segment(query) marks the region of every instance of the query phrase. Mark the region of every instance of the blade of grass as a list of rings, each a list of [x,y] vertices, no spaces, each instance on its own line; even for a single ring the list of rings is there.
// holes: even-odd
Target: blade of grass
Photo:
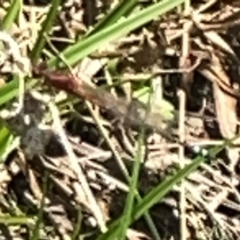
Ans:
[[[17,76],[13,78],[14,79],[2,87],[0,89],[0,106],[8,102],[18,95],[19,82],[19,78]],[[27,81],[27,84],[25,85],[26,89],[29,89],[34,88],[32,87],[37,84],[36,83],[35,81]]]
[[[4,162],[12,151],[16,149],[18,146],[19,148],[20,141],[19,137],[17,137],[13,135],[12,136],[12,132],[11,134],[9,130],[9,136],[6,140],[7,144],[6,148],[0,153],[0,158],[2,162]]]
[[[39,210],[38,214],[38,218],[33,231],[32,235],[30,239],[32,240],[36,240],[40,239],[40,231],[42,226],[43,220],[44,209],[45,203],[45,197],[47,194],[48,185],[49,173],[48,173],[45,171],[43,178],[43,193]]]
[[[138,220],[142,215],[158,202],[172,189],[174,185],[178,183],[185,178],[191,173],[197,169],[200,165],[200,164],[206,160],[206,158],[202,156],[197,156],[199,157],[194,158],[192,163],[181,169],[174,175],[169,177],[157,186],[140,201],[137,204],[133,211],[131,222]],[[108,240],[117,239],[119,232],[119,226],[121,223],[122,217],[111,224],[108,231],[100,236],[97,240]],[[222,146],[218,146],[211,149],[209,153],[210,158],[213,158],[227,146],[231,145],[231,142],[239,137],[238,136],[230,140],[226,140]]]
[[[185,178],[191,173],[198,168],[199,165],[207,159],[204,157],[200,155],[195,158],[192,163],[188,165],[184,168],[179,170],[176,175],[167,178],[163,183],[156,187],[145,197],[144,197],[142,201],[136,205],[133,216],[133,220],[139,219],[143,213],[155,204],[172,189],[173,186],[178,183]],[[230,143],[239,137],[240,136],[237,136],[233,139],[224,141],[226,142],[220,146],[214,147],[209,150],[209,156],[208,158],[212,159],[214,159],[218,153],[219,153],[225,148],[230,145],[232,144]]]
[[[141,147],[144,145],[144,127],[142,127],[138,142],[137,152],[135,157],[133,169],[133,173],[130,182],[130,186],[126,201],[125,207],[123,215],[119,229],[119,234],[118,239],[120,240],[124,240],[126,237],[126,233],[128,228],[131,223],[131,219],[133,207],[134,205],[135,193],[137,188],[139,175],[140,170],[141,162],[143,155]]]
[[[18,16],[18,14],[22,5],[22,1],[20,0],[13,0],[11,4],[6,11],[6,14],[3,19],[2,22],[1,26],[3,30],[7,30],[11,27],[15,20]]]
[[[83,217],[82,210],[79,206],[78,208],[77,215],[76,223],[74,224],[74,228],[71,238],[72,240],[76,240],[79,239],[79,236],[81,232],[82,227],[82,223]]]
[[[94,26],[93,30],[88,33],[87,36],[88,36],[92,35],[101,30],[105,28],[118,21],[121,17],[125,16],[131,12],[137,4],[138,2],[138,0],[122,0],[124,1],[120,1],[117,6],[113,9],[98,23]]]
[[[33,63],[36,63],[38,60],[42,52],[46,42],[44,35],[47,33],[49,33],[51,30],[58,13],[58,9],[62,2],[62,0],[53,0],[49,11],[43,24],[39,34],[32,51],[30,57]]]
[[[11,142],[11,139],[12,135],[9,130],[6,127],[2,126],[0,128],[0,164],[4,159],[3,160],[2,156],[5,152],[7,148]]]
[[[15,217],[7,216],[0,216],[0,224],[3,225],[1,224],[8,225],[32,225],[34,224],[34,220],[30,217],[24,216],[13,216]]]
[[[16,96],[18,92],[18,88],[19,84],[18,80],[14,80],[16,81],[11,81],[7,84],[0,88],[0,97],[1,95],[0,102],[0,106],[6,103]]]
[[[120,37],[135,29],[148,22],[155,18],[181,4],[185,0],[165,0],[155,4],[140,11],[136,14],[114,24],[81,41],[81,40],[75,44],[69,47],[65,50],[62,53],[67,60],[70,65],[74,65],[80,60],[96,50],[100,47],[107,43]],[[59,60],[56,56],[48,61],[48,66],[53,67],[58,63]]]

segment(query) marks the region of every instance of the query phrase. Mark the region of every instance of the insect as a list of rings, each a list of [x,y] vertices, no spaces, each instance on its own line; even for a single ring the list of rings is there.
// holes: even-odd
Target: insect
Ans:
[[[164,117],[160,113],[148,111],[148,109],[146,105],[137,100],[134,100],[129,103],[125,98],[117,98],[113,95],[107,91],[99,87],[95,87],[75,76],[71,73],[67,73],[59,70],[48,70],[44,63],[34,67],[33,68],[33,73],[36,77],[41,76],[45,79],[46,83],[59,89],[63,90],[80,98],[83,98],[99,106],[104,108],[118,118],[123,118],[126,123],[131,126],[136,127],[140,127],[144,125],[147,129],[151,129],[157,132],[167,139],[173,141],[173,136],[169,132],[169,130],[164,130],[168,123],[169,122],[164,121]]]

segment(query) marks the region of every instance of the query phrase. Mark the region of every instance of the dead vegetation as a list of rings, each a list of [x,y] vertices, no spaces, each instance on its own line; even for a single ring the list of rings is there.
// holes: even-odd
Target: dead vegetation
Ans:
[[[81,61],[72,71],[92,90],[80,92],[81,99],[67,96],[65,92],[76,93],[65,86],[59,88],[67,92],[53,89],[51,79],[38,80],[33,93],[26,93],[22,103],[21,99],[14,104],[5,104],[1,116],[7,122],[8,127],[21,138],[2,158],[1,173],[0,201],[2,220],[0,225],[1,239],[33,239],[35,227],[39,225],[39,235],[34,239],[81,239],[97,239],[106,228],[107,224],[122,215],[129,187],[126,177],[126,171],[130,171],[136,151],[137,136],[143,122],[141,111],[146,112],[145,107],[131,98],[135,93],[151,85],[153,89],[152,106],[164,98],[173,105],[178,115],[169,123],[168,115],[151,112],[147,121],[148,129],[145,145],[141,147],[144,154],[144,160],[141,164],[139,183],[139,191],[143,197],[168,175],[174,173],[178,167],[188,164],[194,156],[193,146],[209,148],[221,144],[225,138],[230,139],[238,134],[240,59],[240,5],[237,1],[209,0],[207,1],[196,1],[188,8],[174,10],[100,49]],[[202,164],[200,168],[189,176],[183,186],[176,185],[169,194],[150,209],[149,213],[159,235],[165,239],[238,239],[240,233],[239,222],[240,204],[239,179],[239,138],[230,147],[226,147],[215,159]],[[63,4],[42,57],[43,62],[52,50],[51,44],[59,51],[86,33],[111,5],[113,1],[101,1],[101,8],[89,1],[69,1]],[[39,30],[49,6],[36,4],[32,6],[25,4],[16,25],[11,27],[9,34],[20,50],[21,56],[17,56],[10,43],[1,60],[2,86],[7,84],[9,72],[31,72],[27,55],[32,48]],[[128,239],[158,239],[143,216],[130,227],[127,233]],[[185,213],[186,229],[181,228],[181,213]],[[152,1],[143,1],[141,7],[147,7]],[[20,217],[13,220],[10,216],[24,216],[21,223]],[[187,147],[180,145],[178,141],[187,143]],[[2,4],[3,17],[6,6]],[[160,128],[163,138],[157,132]],[[48,97],[41,97],[47,93]],[[104,89],[106,85],[111,87]]]

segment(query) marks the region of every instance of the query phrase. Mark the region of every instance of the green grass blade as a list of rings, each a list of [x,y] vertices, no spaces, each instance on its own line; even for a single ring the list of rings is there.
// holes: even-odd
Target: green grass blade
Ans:
[[[43,193],[39,210],[38,214],[38,218],[35,225],[34,229],[32,233],[31,240],[36,240],[40,239],[40,231],[43,226],[44,206],[45,208],[45,197],[47,194],[48,185],[49,173],[45,171],[43,177]]]
[[[20,10],[22,3],[22,1],[20,0],[13,0],[11,5],[9,7],[6,12],[6,14],[3,19],[2,22],[1,26],[3,30],[7,30],[11,27],[15,20],[18,16],[18,14]]]
[[[67,61],[69,65],[75,64],[80,60],[96,50],[101,46],[124,35],[133,30],[150,21],[160,15],[163,14],[184,2],[184,0],[166,0],[148,7],[129,17],[124,19],[121,21],[108,27],[93,35],[81,41],[81,40],[75,44],[71,46],[64,51],[62,53]],[[54,58],[47,62],[50,67],[55,66],[58,62],[58,58],[54,56]]]
[[[19,81],[20,80],[16,79],[12,81],[11,81],[2,87],[0,89],[0,106],[8,102],[12,99],[17,96],[18,92]]]
[[[178,183],[185,178],[192,172],[197,169],[200,165],[200,164],[206,160],[203,156],[199,156],[192,160],[193,162],[185,167],[186,168],[181,169],[175,174],[174,175],[169,177],[157,186],[140,201],[133,210],[133,213],[132,218],[130,224],[134,221],[139,219],[142,215],[158,202],[172,189],[174,185]],[[119,227],[122,222],[122,218],[121,218],[112,223],[108,231],[100,236],[97,240],[109,240],[116,239],[119,235]],[[217,147],[211,149],[209,153],[210,157],[213,158],[228,145],[231,144],[230,141],[226,141],[226,143],[221,146],[217,146]]]
[[[0,224],[9,225],[7,226],[12,225],[32,225],[34,224],[34,220],[30,217],[24,216],[13,216],[15,217],[7,216],[0,216]]]
[[[141,202],[137,204],[133,214],[133,220],[137,220],[141,217],[143,213],[155,204],[167,194],[173,187],[173,186],[181,181],[200,166],[200,164],[206,160],[203,156],[199,156],[192,160],[193,162],[182,169],[180,169],[177,173],[172,176],[168,177],[164,182],[160,184],[156,187],[146,196],[145,196]],[[213,158],[227,146],[229,145],[229,141],[225,141],[227,142],[221,146],[218,146],[211,149],[209,153],[210,157]]]
[[[144,128],[143,128],[139,137],[138,144],[138,146],[136,156],[134,161],[133,172],[131,179],[130,184],[128,195],[126,201],[125,208],[119,229],[119,234],[118,239],[120,240],[124,240],[126,237],[126,233],[128,228],[131,223],[132,212],[134,204],[135,193],[138,186],[138,181],[141,163],[143,158],[142,147],[144,144]]]
[[[5,159],[2,159],[2,156],[5,152],[7,148],[11,142],[12,138],[12,134],[10,132],[6,127],[2,126],[0,126],[0,163]]]
[[[0,89],[0,106],[1,106],[6,103],[7,103],[11,100],[18,95],[19,89],[18,91],[19,85],[19,78],[16,76],[15,76],[12,81],[11,81],[2,87]],[[35,81],[29,80],[25,86],[26,90],[29,89],[31,89],[36,83]]]
[[[33,63],[36,63],[38,60],[42,52],[46,42],[44,35],[49,33],[51,30],[58,13],[58,9],[62,2],[62,0],[55,0],[53,1],[52,2],[51,7],[44,22],[43,23],[41,30],[38,35],[38,37],[31,53],[31,55],[30,57]]]
[[[71,238],[72,240],[76,240],[80,238],[77,237],[81,234],[82,224],[83,216],[81,207],[79,206],[78,210],[76,216],[77,214],[76,224],[75,222],[73,232]]]
[[[122,0],[124,1],[120,1],[117,6],[108,13],[100,22],[95,25],[93,30],[88,34],[86,35],[88,36],[92,35],[101,30],[105,28],[118,21],[119,19],[127,14],[132,11],[138,2],[138,0]]]

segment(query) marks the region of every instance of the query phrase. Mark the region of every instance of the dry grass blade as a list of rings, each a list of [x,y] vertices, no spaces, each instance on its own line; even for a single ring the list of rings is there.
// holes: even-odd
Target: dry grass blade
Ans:
[[[50,103],[49,106],[50,109],[54,120],[55,126],[63,144],[69,157],[70,163],[72,168],[76,174],[77,179],[78,179],[80,184],[81,184],[86,197],[89,202],[92,209],[92,212],[96,218],[98,224],[102,232],[105,232],[107,229],[105,221],[102,213],[95,199],[85,176],[82,169],[79,165],[75,154],[70,143],[69,142],[67,137],[65,134],[60,121],[59,114],[57,109],[54,105]]]
[[[220,126],[221,134],[226,138],[230,138],[236,135],[237,133],[238,119],[236,110],[237,108],[237,99],[234,97],[227,94],[215,83],[214,85],[213,83],[213,88],[215,100],[216,113],[218,118],[219,128]],[[228,77],[225,73],[220,63],[219,59],[215,56],[214,61],[214,67],[216,72],[220,73],[221,77],[221,78],[225,83],[226,85],[230,85],[230,81]],[[238,160],[238,149],[234,149],[230,148],[229,150],[228,148],[228,153],[231,163],[231,167],[233,170]]]
[[[234,51],[229,45],[226,41],[225,42],[221,36],[220,38],[220,36],[217,32],[213,31],[205,31],[204,34],[208,40],[212,42],[215,45],[221,49],[225,52],[226,52],[231,56],[233,57],[231,58],[238,60],[236,61],[240,63],[240,61],[236,55]]]

